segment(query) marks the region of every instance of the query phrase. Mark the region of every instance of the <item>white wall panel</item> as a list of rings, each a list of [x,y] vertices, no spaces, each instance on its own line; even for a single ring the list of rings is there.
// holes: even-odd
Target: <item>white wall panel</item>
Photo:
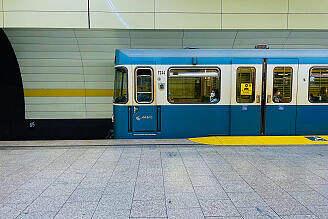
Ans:
[[[45,74],[22,74],[22,78],[24,82],[79,82],[84,80],[84,75],[80,74],[49,74],[43,73]]]
[[[180,0],[181,1],[173,0],[155,0],[155,11],[158,12],[178,12],[183,13],[187,12],[204,13],[220,13],[221,11],[221,0],[205,0],[201,1],[197,0],[184,0],[186,1]]]
[[[23,85],[24,87],[24,89],[83,89],[85,88],[84,83],[83,81],[77,82],[66,82],[68,81],[58,82],[47,81],[39,82],[34,82],[24,81]]]
[[[0,0],[0,27],[3,28],[3,9],[2,4],[3,6],[3,0]]]
[[[26,27],[31,28],[73,28],[71,27],[78,28],[88,28],[88,12],[57,12],[27,11],[8,11],[10,12],[4,11],[4,28],[22,28]]]
[[[41,105],[39,104],[84,104],[85,102],[85,97],[25,97],[25,104],[30,105],[37,104]]]
[[[90,10],[93,11],[117,12],[154,12],[154,0],[93,0],[91,1],[90,2]]]
[[[155,24],[154,21],[154,13],[123,13],[101,12],[92,12],[91,10],[90,14],[91,28],[101,28],[124,29],[154,29]]]
[[[3,0],[3,6],[6,11],[70,11],[87,11],[88,9],[88,2],[85,0],[55,0],[57,1],[49,0],[18,0],[20,1],[14,0]]]
[[[86,118],[86,112],[64,112],[37,112],[33,111],[33,112],[26,111],[26,113],[25,114],[27,119],[81,119]],[[109,118],[108,116],[107,118]]]

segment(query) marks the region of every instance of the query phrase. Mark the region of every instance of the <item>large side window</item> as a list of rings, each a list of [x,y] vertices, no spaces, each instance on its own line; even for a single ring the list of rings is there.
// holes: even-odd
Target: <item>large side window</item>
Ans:
[[[149,103],[153,102],[153,76],[152,69],[148,68],[138,68],[136,71],[136,102],[141,103]]]
[[[273,96],[272,101],[275,103],[287,103],[291,102],[292,96],[292,73],[293,71],[292,67],[275,67],[273,71]]]
[[[326,104],[328,101],[328,67],[314,67],[310,69],[309,88],[309,92],[308,97],[310,102],[317,103],[325,102]]]
[[[125,103],[128,101],[128,77],[127,79],[128,70],[124,67],[119,67],[115,68],[115,73],[114,92],[114,103],[124,104]]]
[[[236,92],[236,101],[239,103],[253,103],[255,98],[255,67],[239,67],[237,70]]]
[[[220,70],[216,68],[170,68],[168,76],[168,101],[171,103],[181,103],[210,104],[214,104],[220,101]]]

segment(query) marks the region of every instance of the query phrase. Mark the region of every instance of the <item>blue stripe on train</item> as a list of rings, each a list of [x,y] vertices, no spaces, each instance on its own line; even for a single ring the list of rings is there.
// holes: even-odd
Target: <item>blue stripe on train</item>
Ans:
[[[327,135],[328,133],[328,105],[303,105],[301,106],[297,106],[296,128],[296,135]]]
[[[172,105],[160,106],[160,121],[157,125],[159,130],[154,132],[153,135],[141,135],[144,133],[133,133],[132,108],[124,105],[114,105],[114,114],[115,118],[114,125],[114,132],[115,138],[177,138],[198,137],[212,135],[260,135],[261,119],[261,110],[260,106],[246,106],[248,107],[237,105],[233,106],[225,105]],[[265,135],[328,135],[328,105],[301,105],[297,106],[293,105],[271,105],[266,107]],[[143,106],[146,107],[152,107],[157,108],[157,106]]]

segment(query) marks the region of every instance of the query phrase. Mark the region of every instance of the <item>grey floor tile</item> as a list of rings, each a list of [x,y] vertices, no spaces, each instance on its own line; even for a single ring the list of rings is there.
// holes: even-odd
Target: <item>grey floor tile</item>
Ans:
[[[200,200],[200,204],[202,208],[203,212],[205,216],[240,216],[236,208],[230,200]]]
[[[219,186],[212,187],[200,186],[195,186],[194,188],[198,199],[229,199],[229,198],[224,190]]]
[[[66,203],[58,213],[55,218],[64,218],[62,219],[69,218],[91,218],[97,206],[97,202],[68,202],[70,203]]]
[[[163,175],[162,170],[162,168],[155,168],[149,167],[151,168],[141,167],[143,168],[139,168],[138,175],[138,177],[148,177],[161,176]]]
[[[97,202],[100,200],[102,193],[102,188],[77,188],[72,194],[68,200],[68,202]]]
[[[32,219],[51,219],[49,218],[53,219],[55,216],[57,212],[25,212],[27,213],[22,213],[16,218],[19,219],[29,219],[27,218]]]
[[[137,183],[135,184],[140,185],[148,184],[158,186],[163,186],[163,177],[162,175],[148,176],[140,176],[138,175],[137,179]]]
[[[205,219],[242,219],[242,217],[237,216],[229,217],[225,216],[223,217],[205,217]]]
[[[234,171],[235,172],[214,172],[215,177],[216,175],[217,180],[221,182],[222,181],[238,181],[242,180],[242,179],[239,174]]]
[[[191,183],[190,182],[189,178],[188,180],[184,181],[164,181],[164,185],[165,191],[166,194],[171,193],[183,193],[194,192],[194,190]]]
[[[131,174],[123,174],[113,175],[110,180],[110,182],[121,182],[128,183],[135,182],[137,174],[135,173]]]
[[[64,173],[59,177],[58,177],[54,183],[55,184],[76,184],[80,183],[83,178],[84,178],[86,174],[84,173],[79,173],[71,172],[69,173]]]
[[[312,189],[313,189],[319,193],[327,198],[328,198],[328,184],[324,184],[320,185],[311,185]]]
[[[216,186],[220,185],[215,177],[216,176],[209,175],[211,176],[205,175],[193,175],[195,176],[190,176],[191,181],[194,187],[195,186]]]
[[[131,209],[133,195],[129,193],[123,193],[119,194],[115,194],[107,195],[103,195],[99,203],[98,209],[100,207],[101,207],[105,209],[119,210],[124,209]]]
[[[314,215],[289,215],[287,216],[283,216],[280,218],[285,219],[318,219],[318,217]]]
[[[133,202],[131,210],[131,217],[167,217],[166,212],[165,201],[163,200],[148,200],[146,201],[133,201]]]
[[[324,206],[310,206],[309,208],[313,213],[315,215],[319,218],[328,218],[328,206],[326,205]]]
[[[6,198],[4,202],[7,203],[23,204],[26,203],[32,203],[34,199],[36,199],[42,193],[42,189],[41,191],[21,190],[16,190],[16,191],[12,193]]]
[[[95,219],[102,219],[106,218],[107,219],[129,219],[130,211],[131,210],[117,210],[109,209],[101,207],[99,208],[97,208],[92,218]]]
[[[48,187],[42,194],[42,196],[60,197],[66,196],[69,197],[77,187],[79,185],[77,184],[65,183],[67,184],[53,184]]]
[[[204,217],[203,213],[202,212],[201,208],[193,208],[175,209],[169,208],[167,212],[168,216],[168,218],[177,219],[187,218],[190,219],[203,219]]]
[[[104,191],[104,194],[114,194],[125,193],[129,193],[133,194],[135,188],[135,184],[134,182],[122,183],[118,183],[110,182],[106,187]]]
[[[166,195],[166,202],[167,208],[199,208],[200,206],[197,198],[194,192],[190,193],[171,193]]]
[[[201,175],[205,175],[209,176],[213,175],[210,169],[206,167],[202,168],[192,167],[194,168],[187,168],[187,170],[188,174],[192,176],[193,175],[197,176]]]
[[[107,183],[109,180],[108,178],[94,177],[87,177],[82,180],[83,181],[79,184],[78,188],[102,188],[106,187]]]
[[[14,218],[18,216],[28,205],[29,204],[18,204],[12,203],[14,204],[0,204],[0,218]]]
[[[319,193],[315,191],[308,191],[304,192],[290,192],[291,197],[292,196],[302,204],[306,206],[321,205],[328,205],[328,199],[323,196]]]
[[[244,181],[241,181],[237,180],[239,181],[224,181],[220,183],[225,191],[228,192],[251,192],[255,191]]]
[[[310,186],[300,181],[296,180],[291,180],[293,181],[287,181],[279,183],[279,186],[286,191],[295,192],[311,191],[312,190]]]
[[[251,193],[228,193],[228,195],[236,207],[254,207],[267,206],[267,205],[264,201],[258,194],[254,192],[249,192]]]
[[[63,197],[55,196],[56,197],[48,196],[40,196],[22,212],[25,214],[28,214],[38,212],[36,213],[42,214],[48,212],[58,212],[63,204],[66,202],[67,198],[68,197],[62,196]]]
[[[280,218],[270,207],[264,206],[258,206],[260,207],[242,208],[238,208],[238,210],[244,219],[264,218]]]
[[[312,214],[311,212],[300,203],[292,198],[287,198],[289,199],[265,199],[265,202],[279,215],[307,215]]]
[[[134,194],[134,200],[145,200],[160,199],[164,199],[164,187],[162,186],[147,184],[140,184],[136,186]]]

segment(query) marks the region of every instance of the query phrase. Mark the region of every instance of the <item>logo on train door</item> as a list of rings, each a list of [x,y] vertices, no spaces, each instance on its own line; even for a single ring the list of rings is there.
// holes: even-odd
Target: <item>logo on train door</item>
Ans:
[[[252,95],[252,83],[241,83],[241,95]]]

